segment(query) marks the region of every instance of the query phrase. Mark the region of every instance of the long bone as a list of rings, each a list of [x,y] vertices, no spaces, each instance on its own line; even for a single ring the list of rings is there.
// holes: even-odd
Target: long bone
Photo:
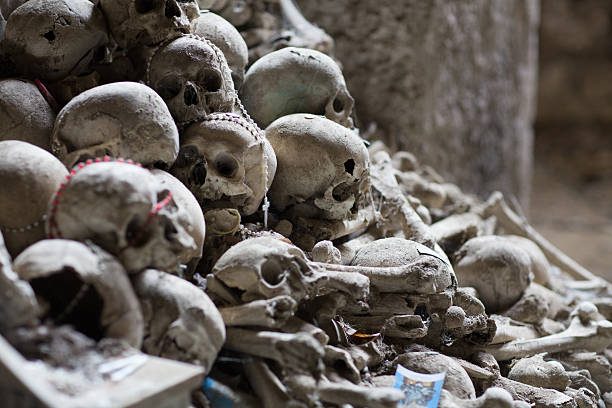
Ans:
[[[231,327],[226,330],[226,340],[224,347],[230,350],[241,352],[255,356],[274,360],[287,369],[291,368],[297,370],[317,374],[321,372],[324,353],[323,346],[311,335],[304,333],[291,334],[268,331],[256,331]]]
[[[507,360],[529,356],[546,352],[552,353],[578,349],[600,352],[612,344],[612,323],[606,320],[594,321],[587,315],[597,311],[595,306],[586,302],[579,305],[569,326],[565,331],[555,334],[539,338],[527,340],[516,340],[497,346],[488,347],[487,350],[498,360]]]
[[[259,300],[254,301],[238,306],[219,308],[222,317],[226,327],[235,326],[256,326],[268,328],[280,328],[284,326],[289,318],[294,315],[297,309],[297,302],[289,296],[279,296],[271,299]]]
[[[261,400],[263,408],[286,407],[291,402],[291,398],[288,394],[287,388],[282,383],[276,375],[274,374],[263,360],[259,358],[247,359],[244,365],[245,373],[250,385]]]
[[[407,200],[402,191],[395,177],[390,156],[385,151],[380,151],[372,156],[371,175],[372,188],[380,194],[382,202],[381,212],[385,217],[398,215],[402,230],[406,238],[420,243],[428,247],[433,248],[436,242],[435,237]]]
[[[442,292],[455,284],[454,278],[451,270],[445,262],[438,258],[433,256],[429,256],[411,263],[396,267],[373,267],[340,265],[319,263],[313,263],[329,272],[340,272],[345,273],[349,272],[361,274],[369,278],[371,285],[382,292],[391,293],[408,293],[426,295],[434,294]]]

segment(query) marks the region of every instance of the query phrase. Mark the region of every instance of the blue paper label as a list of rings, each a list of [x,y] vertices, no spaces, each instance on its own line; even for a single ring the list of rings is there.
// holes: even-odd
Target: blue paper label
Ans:
[[[395,376],[395,381],[393,387],[399,389],[405,393],[405,400],[400,401],[398,407],[405,408],[437,408],[438,406],[445,376],[445,372],[433,374],[423,374],[411,371],[400,365],[398,365]]]

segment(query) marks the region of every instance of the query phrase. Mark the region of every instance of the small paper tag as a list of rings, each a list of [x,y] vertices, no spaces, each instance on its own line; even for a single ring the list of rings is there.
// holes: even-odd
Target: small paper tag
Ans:
[[[445,376],[445,372],[433,374],[423,374],[412,371],[398,364],[395,376],[395,380],[393,387],[399,389],[404,392],[406,398],[397,405],[401,408],[437,408],[438,406]]]

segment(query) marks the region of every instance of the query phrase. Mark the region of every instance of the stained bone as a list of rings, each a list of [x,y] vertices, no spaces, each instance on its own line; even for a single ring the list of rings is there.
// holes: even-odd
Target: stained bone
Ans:
[[[289,318],[294,315],[297,308],[297,302],[288,296],[279,296],[271,299],[253,301],[239,306],[219,308],[221,315],[226,326],[258,326],[266,328],[280,328],[284,326]]]

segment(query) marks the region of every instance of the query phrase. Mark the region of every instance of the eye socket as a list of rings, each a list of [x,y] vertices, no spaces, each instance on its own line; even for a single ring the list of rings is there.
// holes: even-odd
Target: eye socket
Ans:
[[[221,153],[216,156],[215,161],[215,167],[218,173],[222,176],[228,178],[234,177],[239,167],[237,160],[231,155],[227,153]]]
[[[261,276],[263,280],[267,283],[272,286],[277,286],[282,282],[286,275],[282,267],[276,260],[272,259],[267,259],[261,267]]]
[[[222,83],[221,77],[219,73],[211,69],[202,69],[198,75],[198,82],[205,88],[207,92],[216,92],[220,90]]]
[[[337,97],[336,97],[333,102],[333,108],[336,113],[341,113],[344,109],[344,102],[340,99]]]
[[[161,97],[165,100],[171,99],[178,95],[182,88],[182,83],[181,79],[173,75],[169,75],[160,80],[156,87],[156,90]]]
[[[138,13],[142,14],[147,13],[157,8],[161,5],[162,0],[135,0],[135,8]]]
[[[149,232],[146,223],[142,222],[139,218],[135,216],[129,223],[126,229],[126,240],[129,246],[137,248],[141,247],[146,244],[149,240]]]

